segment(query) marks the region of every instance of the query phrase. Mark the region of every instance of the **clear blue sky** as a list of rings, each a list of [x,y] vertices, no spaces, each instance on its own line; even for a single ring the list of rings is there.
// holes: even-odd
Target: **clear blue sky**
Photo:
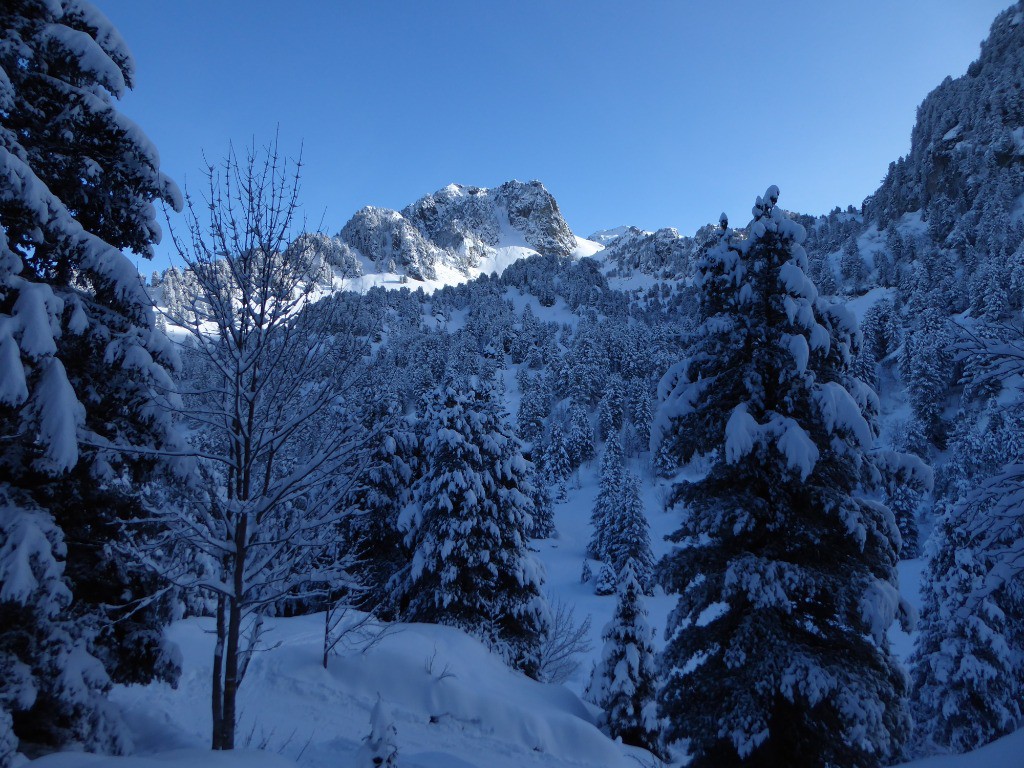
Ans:
[[[746,222],[753,199],[771,183],[780,185],[784,207],[813,214],[860,201],[876,188],[890,161],[907,152],[916,106],[946,75],[959,76],[973,60],[993,18],[1009,0],[913,0],[809,1],[557,0],[391,2],[387,0],[94,0],[121,31],[137,59],[137,88],[122,101],[122,110],[142,126],[160,149],[164,170],[180,183],[199,184],[202,153],[222,157],[229,141],[266,143],[279,124],[283,145],[294,152],[304,140],[303,202],[309,218],[332,234],[363,204],[399,208],[451,182],[492,186],[511,178],[541,180],[556,197],[570,226],[580,235],[626,223],[650,229],[673,225],[687,234],[726,211],[736,223]]]

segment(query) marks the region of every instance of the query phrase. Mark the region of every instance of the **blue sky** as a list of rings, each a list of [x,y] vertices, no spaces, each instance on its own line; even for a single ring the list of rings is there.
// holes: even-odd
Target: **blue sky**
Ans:
[[[212,160],[223,155],[229,141],[266,143],[279,125],[283,147],[293,152],[304,142],[303,202],[308,219],[334,234],[363,204],[399,208],[451,182],[493,187],[508,179],[540,179],[556,197],[570,226],[580,235],[626,223],[650,229],[673,225],[687,234],[726,211],[735,223],[746,222],[753,199],[772,183],[780,185],[784,207],[813,214],[860,201],[876,188],[890,161],[907,152],[916,106],[946,75],[962,75],[1005,0],[905,0],[730,2],[547,0],[420,2],[298,0],[94,0],[124,35],[137,60],[137,88],[122,101],[121,110],[141,125],[160,149],[164,170],[180,183],[199,186],[204,150]]]

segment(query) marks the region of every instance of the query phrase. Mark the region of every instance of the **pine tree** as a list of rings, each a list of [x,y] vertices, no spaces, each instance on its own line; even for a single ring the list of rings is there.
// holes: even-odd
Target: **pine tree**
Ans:
[[[532,494],[533,510],[528,534],[529,538],[544,539],[558,537],[554,521],[554,515],[552,489],[544,476],[543,471],[531,463],[529,471],[529,483],[533,490]]]
[[[624,383],[620,377],[616,375],[608,378],[604,394],[599,402],[598,413],[599,436],[603,440],[608,440],[619,432],[623,426],[626,401]]]
[[[599,570],[595,583],[594,590],[596,595],[601,596],[607,596],[615,593],[617,586],[617,576],[611,565],[607,562],[603,562]]]
[[[1024,678],[1020,659],[1021,645],[1014,646],[1010,628],[1014,622],[1024,627],[1024,587],[1012,584],[994,594],[981,595],[991,566],[984,551],[976,546],[965,516],[985,513],[965,504],[948,507],[938,522],[924,586],[924,605],[912,665],[912,700],[918,751],[926,753],[938,751],[965,752],[979,747],[1016,729],[1022,717],[1021,700]]]
[[[358,768],[397,768],[398,764],[397,731],[392,714],[379,695],[371,713],[370,720],[371,729],[356,757],[355,764]]]
[[[535,443],[543,434],[545,420],[549,414],[551,397],[546,385],[546,379],[543,375],[535,376],[523,375],[520,387],[522,395],[517,414],[517,428],[520,439],[528,443]],[[526,370],[521,368],[521,373]]]
[[[917,515],[920,502],[920,493],[910,485],[897,483],[894,487],[886,492],[885,500],[887,505],[893,513],[900,533],[901,541],[899,552],[900,560],[915,559],[920,553],[919,527],[917,519]]]
[[[912,700],[916,726],[914,737],[920,751],[969,751],[1014,730],[1021,721],[1024,684],[1024,585],[1019,577],[1020,542],[1024,541],[1024,521],[1020,513],[1020,463],[1024,453],[1024,440],[1019,411],[993,399],[982,412],[976,424],[958,434],[950,447],[951,458],[945,469],[945,496],[929,545],[927,577],[922,581],[923,609],[912,665]],[[976,369],[982,382],[994,363],[999,376],[1020,366],[1014,351],[1008,359],[1001,354],[1010,348],[996,342],[994,355]]]
[[[93,748],[121,752],[130,746],[115,707],[104,699],[112,683],[99,661],[89,651],[87,630],[68,616],[73,597],[65,581],[63,556],[67,550],[63,535],[50,513],[36,505],[27,494],[0,486],[0,628],[0,753],[0,767],[12,765],[20,738],[38,744],[85,744]]]
[[[398,522],[402,510],[411,500],[410,489],[418,471],[416,454],[419,448],[417,436],[405,417],[392,406],[384,406],[385,414],[367,414],[368,420],[375,422],[368,445],[364,449],[366,456],[364,469],[351,490],[347,502],[353,513],[342,520],[340,526],[340,543],[345,553],[355,557],[352,575],[361,587],[359,606],[384,618],[393,615],[389,582],[409,559]]]
[[[621,738],[624,743],[644,748],[657,755],[661,753],[655,698],[657,678],[654,650],[654,633],[647,619],[647,611],[643,603],[642,590],[631,563],[627,561],[618,578],[618,600],[613,618],[605,627],[602,634],[604,645],[600,662],[594,669],[587,690],[587,698],[604,710],[598,725],[612,738]]]
[[[616,438],[608,440],[602,457],[599,474],[599,490],[591,516],[592,535],[587,550],[587,555],[596,560],[610,561],[611,534],[621,509],[621,498],[625,477],[621,441]]]
[[[559,422],[555,421],[551,426],[544,451],[543,468],[544,482],[553,489],[552,495],[555,502],[562,503],[567,500],[566,482],[573,471],[567,450],[565,437]]]
[[[743,765],[880,765],[899,754],[910,724],[904,706],[903,675],[887,644],[886,629],[904,609],[896,588],[896,531],[885,506],[866,496],[880,481],[879,463],[902,464],[904,473],[924,471],[906,458],[870,452],[876,435],[877,397],[848,373],[858,344],[854,317],[844,308],[821,301],[807,274],[803,229],[777,207],[778,190],[774,186],[756,203],[746,239],[734,238],[723,225],[723,239],[699,264],[702,327],[690,357],[668,371],[660,387],[662,401],[652,447],[669,446],[679,465],[705,466],[699,479],[677,483],[669,503],[686,503],[689,512],[673,539],[681,545],[663,564],[667,588],[681,595],[669,621],[659,704],[670,743],[688,737],[693,767]]]
[[[577,469],[584,463],[593,459],[595,455],[594,436],[587,410],[580,402],[574,401],[570,405],[567,412],[567,426],[565,442],[566,452],[573,470]]]
[[[114,641],[105,605],[148,596],[118,554],[108,549],[101,561],[68,534],[70,529],[114,532],[133,492],[125,487],[126,479],[143,480],[153,468],[153,459],[141,460],[132,449],[157,450],[178,446],[174,430],[161,405],[172,386],[167,371],[174,361],[168,342],[159,332],[142,280],[122,250],[148,258],[160,236],[153,202],[161,200],[180,208],[177,186],[160,172],[157,153],[141,130],[116,111],[116,102],[133,84],[133,62],[119,35],[98,10],[81,0],[58,3],[23,0],[0,6],[0,194],[0,432],[0,484],[9,525],[20,531],[48,529],[34,541],[52,547],[42,560],[64,561],[71,592],[60,622],[52,621],[49,606],[0,597],[0,611],[21,611],[18,625],[0,622],[0,645],[18,661],[17,676],[0,675],[0,720],[14,720],[13,736],[5,731],[5,748],[20,735],[54,747],[73,739],[88,748],[116,751],[125,745],[116,731],[117,715],[102,700],[109,678],[93,651],[110,661],[112,670],[136,679],[177,671],[160,661],[161,651],[125,637],[123,645]],[[81,582],[93,562],[118,579]],[[66,657],[54,666],[16,638],[30,636],[47,658]],[[35,696],[9,694],[13,680],[29,681]],[[106,446],[102,451],[86,450],[86,444]]]
[[[403,619],[456,626],[480,638],[514,666],[534,677],[538,670],[537,647],[548,626],[547,606],[542,596],[543,571],[525,548],[533,507],[528,465],[500,409],[487,388],[467,382],[459,387],[443,386],[428,395],[423,422],[424,474],[413,489],[414,502],[404,520],[407,545],[413,553],[412,561],[395,579]]]
[[[909,304],[911,324],[906,330],[899,366],[900,374],[906,384],[912,409],[930,441],[940,448],[944,447],[946,426],[942,418],[948,387],[952,378],[953,356],[953,342],[945,309],[947,305],[939,291],[915,292]]]
[[[867,276],[867,271],[855,238],[851,238],[846,243],[843,248],[840,260],[840,271],[844,281],[854,293],[860,293],[863,287],[863,283]]]
[[[618,496],[619,510],[618,516],[612,520],[607,543],[607,558],[614,569],[619,572],[629,563],[644,593],[650,595],[653,587],[654,558],[651,549],[648,523],[640,493],[639,480],[631,473],[626,473]]]

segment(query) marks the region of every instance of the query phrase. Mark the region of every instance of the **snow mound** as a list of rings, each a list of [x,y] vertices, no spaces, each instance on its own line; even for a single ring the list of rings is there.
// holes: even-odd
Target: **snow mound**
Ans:
[[[295,762],[278,755],[256,750],[238,750],[227,752],[217,752],[194,749],[190,750],[178,750],[147,756],[112,757],[87,753],[69,752],[50,755],[29,763],[34,768],[294,768]]]
[[[1019,730],[981,748],[965,754],[935,756],[906,763],[897,768],[1017,768],[1024,763],[1024,730]]]
[[[268,651],[255,656],[239,693],[239,746],[260,746],[310,768],[344,765],[353,759],[370,728],[370,713],[380,697],[394,715],[401,766],[461,766],[481,768],[516,768],[523,765],[551,766],[588,765],[635,767],[651,760],[648,754],[608,740],[596,727],[592,710],[564,686],[539,683],[509,669],[478,641],[450,627],[419,624],[395,624],[369,648],[352,648],[330,659],[328,670],[322,667],[323,615],[269,620]],[[125,710],[139,752],[152,754],[174,749],[202,749],[210,734],[209,692],[212,655],[212,620],[192,618],[174,624],[168,633],[183,651],[183,676],[176,690],[162,684],[118,687],[112,697]],[[113,761],[109,768],[154,768],[168,764]],[[78,768],[79,764],[55,763],[48,768]],[[268,768],[286,763],[267,763]]]

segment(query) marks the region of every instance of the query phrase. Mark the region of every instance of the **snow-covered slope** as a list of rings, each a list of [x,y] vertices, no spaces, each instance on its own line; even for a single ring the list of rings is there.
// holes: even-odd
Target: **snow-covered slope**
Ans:
[[[518,258],[535,253],[564,257],[578,255],[578,242],[562,216],[555,200],[538,180],[525,183],[512,180],[492,189],[454,184],[421,198],[401,211],[370,207],[363,208],[343,227],[336,239],[354,250],[361,259],[363,272],[369,284],[386,284],[405,276],[430,286],[464,281],[478,275],[502,270]]]

